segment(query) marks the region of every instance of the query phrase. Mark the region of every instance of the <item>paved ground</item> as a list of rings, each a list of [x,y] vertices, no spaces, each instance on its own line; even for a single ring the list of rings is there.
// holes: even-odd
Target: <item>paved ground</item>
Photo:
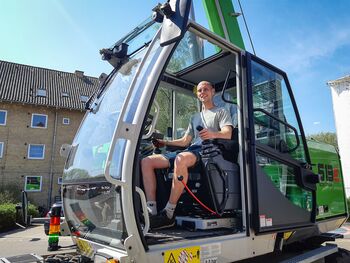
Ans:
[[[25,229],[20,228],[4,233],[0,233],[0,257],[6,257],[24,254],[30,253],[34,253],[38,255],[45,255],[52,254],[57,252],[47,252],[48,244],[48,236],[46,236],[44,232],[44,228],[43,224],[37,224]],[[59,246],[69,246],[73,245],[72,239],[68,236],[59,238]],[[62,248],[58,251],[63,252],[71,252],[75,250],[71,248]]]
[[[346,249],[350,251],[350,224],[348,223],[346,223],[340,228],[335,231],[334,232],[342,234],[344,237],[343,239],[339,239],[335,242],[331,242],[331,243],[335,243],[340,247]]]
[[[25,229],[18,229],[4,233],[0,233],[0,257],[6,257],[13,256],[30,253],[34,253],[38,255],[45,255],[54,254],[58,252],[47,252],[48,242],[48,236],[45,235],[44,230],[43,224],[37,224]],[[335,231],[344,235],[344,239],[340,239],[335,242],[340,247],[350,250],[350,224],[346,224],[341,228]],[[74,245],[71,239],[69,236],[59,237],[59,245],[64,247]],[[76,251],[71,248],[62,248],[58,251],[61,253],[66,253]]]

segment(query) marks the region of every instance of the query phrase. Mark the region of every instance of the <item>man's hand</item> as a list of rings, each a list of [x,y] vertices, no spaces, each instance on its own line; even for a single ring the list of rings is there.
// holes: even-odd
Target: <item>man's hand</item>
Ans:
[[[216,133],[209,130],[205,128],[203,128],[199,133],[200,138],[203,140],[211,139],[215,139],[217,137]]]
[[[162,140],[153,138],[152,141],[153,144],[155,148],[160,148],[165,146],[165,142]]]

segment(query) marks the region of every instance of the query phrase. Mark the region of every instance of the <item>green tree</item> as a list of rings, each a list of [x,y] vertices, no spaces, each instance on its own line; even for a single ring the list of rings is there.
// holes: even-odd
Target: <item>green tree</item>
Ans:
[[[320,133],[309,135],[308,134],[307,139],[313,140],[330,144],[338,148],[338,145],[336,133],[330,132],[320,132]]]

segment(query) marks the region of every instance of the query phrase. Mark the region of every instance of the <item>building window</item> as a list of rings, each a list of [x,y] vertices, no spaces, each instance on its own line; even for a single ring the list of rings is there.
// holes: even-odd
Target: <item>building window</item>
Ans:
[[[45,145],[41,144],[29,144],[28,151],[28,159],[44,159],[45,151]]]
[[[66,92],[62,92],[62,97],[69,97],[69,94]]]
[[[46,97],[46,90],[44,89],[37,89],[37,95],[36,93],[37,97]]]
[[[30,192],[40,192],[42,187],[42,176],[26,176],[25,181],[25,191]]]
[[[3,156],[4,142],[0,142],[0,160]]]
[[[88,101],[89,97],[84,95],[82,95],[80,96],[81,102],[86,103]]]
[[[39,114],[32,114],[31,127],[34,128],[47,128],[47,120],[48,116],[47,115]]]
[[[68,118],[63,118],[63,124],[65,125],[69,125],[70,123],[70,119]]]
[[[2,126],[6,125],[7,117],[7,111],[5,110],[0,110],[0,125],[4,125]]]

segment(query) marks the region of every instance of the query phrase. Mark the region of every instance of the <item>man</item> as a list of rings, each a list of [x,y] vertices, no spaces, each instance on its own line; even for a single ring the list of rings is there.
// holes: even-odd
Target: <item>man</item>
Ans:
[[[202,111],[193,115],[188,128],[183,137],[179,139],[171,141],[163,140],[158,140],[157,143],[161,146],[167,145],[172,146],[186,147],[190,145],[187,149],[178,154],[171,152],[161,155],[160,154],[148,156],[141,161],[141,168],[143,177],[143,181],[147,200],[147,206],[152,216],[150,219],[151,229],[158,229],[170,227],[175,225],[175,219],[174,212],[178,201],[183,191],[184,187],[182,183],[176,178],[180,175],[183,176],[183,181],[187,184],[188,176],[188,169],[196,164],[200,158],[199,153],[201,149],[202,140],[218,138],[231,139],[233,125],[230,115],[226,109],[215,106],[213,102],[213,98],[215,94],[215,90],[212,84],[207,81],[203,81],[198,84],[196,93],[198,98],[202,104]],[[174,174],[170,196],[167,204],[163,210],[157,215],[156,192],[156,180],[155,169],[169,168],[174,166]],[[199,126],[204,127],[200,132],[195,128]]]

